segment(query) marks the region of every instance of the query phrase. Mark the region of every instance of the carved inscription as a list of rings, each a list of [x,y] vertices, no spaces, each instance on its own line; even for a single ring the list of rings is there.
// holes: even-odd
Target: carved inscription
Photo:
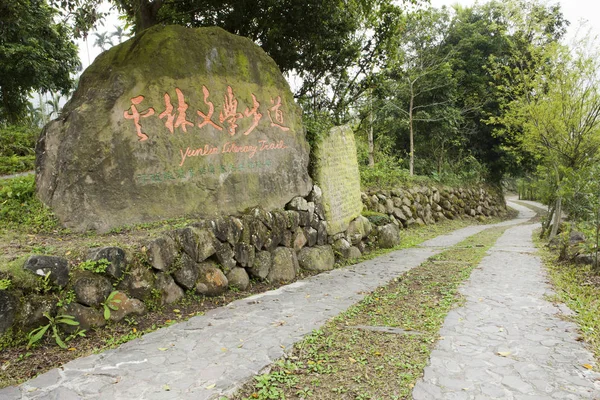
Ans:
[[[328,225],[328,234],[332,235],[346,230],[349,223],[362,212],[362,204],[360,194],[360,179],[353,132],[348,126],[333,128],[329,133],[317,146],[315,151],[316,169],[316,179],[323,192],[323,200],[325,208],[325,215]]]

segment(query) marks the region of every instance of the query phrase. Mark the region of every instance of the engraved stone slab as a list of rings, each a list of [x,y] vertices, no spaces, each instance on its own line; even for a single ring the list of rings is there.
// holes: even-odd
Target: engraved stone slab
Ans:
[[[281,208],[294,197],[307,195],[312,185],[307,169],[309,149],[301,122],[301,110],[294,100],[288,85],[274,61],[248,39],[230,34],[219,28],[187,28],[179,26],[156,26],[101,54],[82,76],[73,98],[65,105],[62,116],[45,127],[37,147],[36,181],[39,196],[55,213],[64,225],[79,231],[90,229],[106,231],[113,227],[187,215],[195,216],[232,215],[258,204],[266,209]]]
[[[333,127],[316,145],[314,151],[314,178],[323,191],[323,202],[327,224],[327,234],[332,235],[345,231],[351,221],[360,215],[363,206],[360,194],[360,180],[354,135],[352,130],[349,126]]]

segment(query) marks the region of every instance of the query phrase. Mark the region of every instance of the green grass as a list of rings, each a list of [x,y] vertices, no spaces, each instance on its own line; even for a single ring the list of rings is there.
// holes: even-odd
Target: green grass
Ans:
[[[38,199],[35,192],[35,177],[32,175],[29,176],[0,180],[0,226],[6,229],[24,230],[30,233],[46,232],[50,232],[58,228],[58,221],[51,211],[44,205]]]
[[[539,239],[539,232],[535,232],[533,236],[545,266],[549,274],[550,280],[557,294],[551,300],[563,303],[576,313],[570,318],[579,325],[582,338],[592,351],[598,364],[600,364],[600,271],[596,270],[590,265],[584,265],[558,261],[558,255],[553,252],[546,247],[547,241]]]
[[[416,382],[422,375],[431,351],[439,337],[438,332],[448,312],[463,301],[457,290],[459,286],[469,275],[507,227],[496,227],[484,231],[465,240],[397,278],[393,282],[370,293],[359,303],[331,320],[321,329],[314,332],[296,345],[289,356],[275,363],[269,373],[258,376],[232,398],[237,399],[286,399],[312,398],[321,400],[346,398],[351,399],[408,399]],[[381,326],[399,328],[411,334],[391,334],[366,330],[360,326]]]

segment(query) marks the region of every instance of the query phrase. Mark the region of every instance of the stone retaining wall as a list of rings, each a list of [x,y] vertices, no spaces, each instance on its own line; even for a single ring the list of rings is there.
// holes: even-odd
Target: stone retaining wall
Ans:
[[[219,295],[233,287],[244,291],[248,286],[251,278],[276,283],[291,282],[303,270],[314,273],[333,269],[336,261],[360,257],[369,247],[391,248],[400,243],[400,229],[417,225],[430,224],[440,220],[469,216],[481,219],[503,213],[507,209],[501,197],[485,189],[461,189],[426,187],[362,193],[362,199],[367,212],[350,222],[347,231],[328,236],[320,189],[315,185],[309,195],[292,199],[283,210],[267,211],[257,207],[242,215],[202,220],[184,228],[171,231],[144,243],[139,243],[138,251],[128,255],[122,248],[112,247],[88,249],[88,269],[60,257],[32,255],[22,267],[38,278],[36,289],[14,288],[0,291],[0,336],[11,328],[25,333],[48,322],[43,313],[72,315],[80,322],[79,330],[105,326],[108,320],[118,322],[130,315],[145,314],[149,306],[160,306],[177,302],[188,293],[210,296]],[[107,321],[104,312],[107,305],[113,306]]]

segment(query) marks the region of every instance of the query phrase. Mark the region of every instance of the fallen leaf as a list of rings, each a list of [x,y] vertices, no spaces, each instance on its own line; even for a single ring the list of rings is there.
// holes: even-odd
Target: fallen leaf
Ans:
[[[182,312],[178,309],[173,309],[173,312],[177,313],[181,313]]]
[[[212,384],[205,387],[207,389],[211,389],[215,387],[216,385],[217,384]]]
[[[136,333],[137,331],[138,330],[134,327],[132,330],[133,333]]]
[[[583,364],[583,367],[590,370],[593,369],[593,366],[589,364]]]
[[[67,349],[69,350],[67,351],[74,351],[77,349],[73,347],[71,347]]]
[[[356,363],[357,362],[354,358],[350,357],[349,356],[349,361],[352,363]]]
[[[498,355],[503,357],[507,357],[512,354],[511,353],[511,352],[497,352]]]
[[[222,350],[221,351],[225,352],[229,350],[228,349],[224,347],[220,349]]]
[[[163,385],[163,389],[166,391],[170,391],[170,389],[169,385],[165,385],[167,384]]]
[[[166,348],[158,348],[158,350],[162,351],[166,351],[168,349]]]
[[[67,256],[71,254],[71,251],[68,251],[64,254]]]

